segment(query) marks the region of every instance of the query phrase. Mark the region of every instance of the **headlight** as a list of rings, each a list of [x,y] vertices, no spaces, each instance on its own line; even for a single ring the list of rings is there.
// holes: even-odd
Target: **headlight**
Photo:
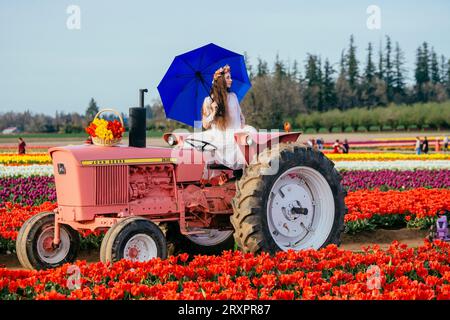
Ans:
[[[246,139],[246,144],[250,146],[251,146],[254,142],[251,136],[247,136]]]
[[[173,146],[177,144],[177,140],[175,136],[174,135],[170,135],[167,139],[168,144],[171,146]]]
[[[64,164],[62,163],[58,163],[57,166],[58,170],[58,174],[62,175],[66,174],[66,170]]]

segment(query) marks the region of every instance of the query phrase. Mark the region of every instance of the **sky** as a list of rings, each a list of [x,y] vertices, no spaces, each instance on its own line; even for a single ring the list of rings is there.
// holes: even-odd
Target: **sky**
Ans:
[[[398,41],[404,52],[411,82],[416,49],[423,41],[427,41],[438,54],[450,58],[450,1],[443,0],[425,1],[404,0],[388,1],[365,0],[331,1],[274,0],[180,1],[171,0],[157,1],[132,0],[124,1],[84,0],[24,0],[20,1],[0,0],[0,112],[29,110],[34,113],[53,115],[58,111],[84,113],[92,96],[101,108],[113,108],[128,114],[128,108],[138,106],[138,88],[149,88],[145,103],[151,103],[159,97],[157,87],[175,56],[212,42],[235,52],[248,54],[251,65],[256,65],[258,56],[272,65],[277,54],[284,61],[298,60],[303,73],[307,53],[316,54],[328,59],[337,66],[342,50],[348,46],[350,34],[354,34],[359,61],[365,63],[367,43],[372,41],[377,51],[380,43],[388,34],[394,43]],[[367,9],[373,5],[379,7],[379,15]],[[379,17],[374,29],[366,23]]]

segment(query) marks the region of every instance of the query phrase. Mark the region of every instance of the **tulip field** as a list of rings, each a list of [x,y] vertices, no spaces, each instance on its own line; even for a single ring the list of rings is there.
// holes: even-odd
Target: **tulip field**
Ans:
[[[166,260],[155,259],[145,263],[118,262],[113,265],[80,261],[75,262],[81,276],[81,282],[76,288],[68,289],[67,284],[70,278],[69,264],[57,269],[42,271],[12,270],[0,265],[0,299],[253,299],[450,299],[450,243],[423,239],[423,244],[418,247],[410,247],[395,241],[385,251],[375,245],[356,251],[344,250],[332,245],[322,249],[279,253],[275,256],[244,254],[237,250],[224,251],[221,256],[189,256],[184,253],[169,256]],[[414,154],[374,152],[359,152],[347,154],[326,153],[342,176],[342,183],[347,192],[345,201],[348,211],[345,217],[345,232],[349,235],[380,229],[430,229],[440,214],[450,214],[450,153],[436,153],[418,156]],[[50,157],[39,147],[36,152],[19,156],[11,152],[0,152],[0,254],[14,254],[18,230],[27,219],[42,211],[50,211],[58,206]],[[98,248],[103,235],[98,232],[81,234],[83,248]]]

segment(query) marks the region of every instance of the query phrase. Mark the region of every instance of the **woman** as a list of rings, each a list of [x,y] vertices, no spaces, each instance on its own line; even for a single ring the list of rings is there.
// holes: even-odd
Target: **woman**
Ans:
[[[217,147],[212,160],[225,165],[230,168],[236,170],[242,168],[245,162],[239,149],[234,139],[234,132],[241,131],[256,132],[255,128],[245,125],[245,118],[243,114],[236,94],[231,91],[232,80],[231,75],[231,68],[227,65],[216,70],[213,76],[212,87],[209,96],[204,99],[202,110],[202,125],[207,130],[201,133],[201,139]]]
[[[24,142],[23,138],[19,137],[18,140],[19,141],[18,148],[18,153],[20,154],[24,154],[26,153],[25,149],[26,145],[25,140]]]
[[[210,96],[205,98],[202,109],[202,124],[205,129],[217,129],[223,131],[237,129],[243,129],[245,126],[245,118],[242,113],[236,94],[230,91],[232,83],[231,72],[231,68],[227,65],[219,69],[214,73]]]

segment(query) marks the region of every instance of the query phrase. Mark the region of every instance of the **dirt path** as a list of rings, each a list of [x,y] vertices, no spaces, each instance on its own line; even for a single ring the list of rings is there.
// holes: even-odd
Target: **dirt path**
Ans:
[[[379,230],[362,232],[355,235],[344,234],[342,237],[342,242],[341,249],[353,251],[357,252],[363,250],[360,248],[378,244],[381,249],[385,249],[395,240],[406,244],[410,247],[417,247],[423,244],[425,238],[428,234],[428,230],[414,230],[410,229],[390,230],[377,229]],[[7,255],[0,255],[0,267],[6,267],[9,269],[22,269],[22,268],[15,254],[11,254]],[[85,251],[81,251],[78,258],[80,260],[85,260],[89,263],[94,263],[99,261],[99,250],[87,250]]]

